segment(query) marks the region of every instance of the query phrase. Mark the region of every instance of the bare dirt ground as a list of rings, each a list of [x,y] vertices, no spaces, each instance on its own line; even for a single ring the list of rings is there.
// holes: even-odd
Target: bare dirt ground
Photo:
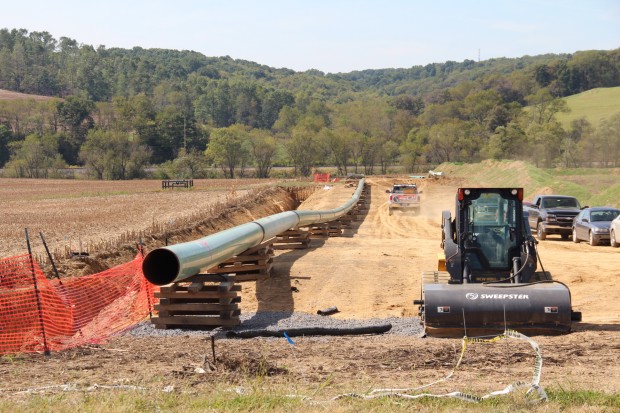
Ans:
[[[364,391],[376,387],[415,387],[445,377],[452,369],[461,350],[461,340],[396,336],[318,337],[297,338],[295,347],[280,339],[216,340],[216,371],[203,374],[194,373],[194,367],[211,358],[211,342],[193,335],[172,337],[135,337],[126,333],[105,344],[63,352],[46,359],[37,354],[0,359],[3,389],[25,388],[72,383],[80,385],[117,384],[200,389],[222,382],[239,383],[249,375],[267,375],[270,380],[303,387],[321,387],[318,398],[349,391]],[[417,216],[398,213],[388,217],[385,191],[394,178],[370,178],[371,192],[370,209],[361,224],[341,237],[313,241],[312,249],[280,252],[276,257],[273,277],[265,281],[243,284],[242,311],[297,311],[313,313],[322,308],[337,306],[340,312],[331,317],[352,318],[415,316],[418,310],[411,301],[419,297],[421,271],[436,269],[440,240],[441,210],[452,209],[457,183],[448,180],[419,182],[423,193],[422,210]],[[620,390],[620,291],[617,282],[620,271],[620,250],[605,246],[594,247],[551,238],[538,244],[545,270],[570,287],[575,309],[583,312],[583,322],[575,325],[575,331],[567,335],[534,337],[541,347],[543,360],[542,387],[570,390],[591,390],[617,394]],[[469,347],[462,367],[450,380],[426,390],[432,393],[459,391],[481,394],[500,389],[511,383],[532,380],[534,354],[526,342],[506,340],[494,345],[476,344]],[[340,205],[352,196],[353,190],[338,184],[329,189],[318,190],[299,209],[329,209]]]

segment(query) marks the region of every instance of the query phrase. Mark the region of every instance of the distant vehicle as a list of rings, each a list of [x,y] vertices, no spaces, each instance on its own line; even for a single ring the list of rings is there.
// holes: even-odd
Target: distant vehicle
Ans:
[[[416,184],[394,184],[391,190],[386,190],[386,193],[389,193],[388,206],[389,215],[392,215],[393,209],[401,209],[403,210],[408,209],[417,212],[420,207],[420,195],[421,191],[418,191]]]
[[[611,246],[616,248],[620,246],[620,215],[617,217],[611,222],[610,227],[610,242]]]
[[[588,241],[590,245],[594,246],[598,245],[602,242],[610,242],[610,229],[612,221],[620,215],[620,210],[615,208],[605,207],[593,207],[586,208],[579,213],[575,218],[572,229],[572,236],[575,243],[582,241],[580,240]],[[616,238],[613,243],[617,243]]]
[[[574,217],[580,213],[581,209],[580,203],[575,197],[562,195],[537,195],[531,204],[524,206],[524,211],[528,213],[528,221],[532,232],[535,232],[539,240],[545,240],[548,234],[560,234],[563,240],[568,240],[571,234]]]

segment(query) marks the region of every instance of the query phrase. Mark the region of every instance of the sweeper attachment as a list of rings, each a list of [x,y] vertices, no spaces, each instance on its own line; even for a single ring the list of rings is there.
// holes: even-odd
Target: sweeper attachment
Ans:
[[[571,321],[581,321],[581,313],[572,311],[570,292],[566,285],[552,280],[549,272],[537,271],[536,241],[531,235],[523,209],[523,188],[459,188],[457,192],[455,218],[451,217],[450,210],[442,213],[442,247],[444,251],[439,260],[438,271],[423,272],[421,300],[415,300],[424,323],[427,335],[439,337],[457,337],[501,334],[507,329],[515,330],[527,335],[536,334],[557,334],[569,332],[571,328]]]

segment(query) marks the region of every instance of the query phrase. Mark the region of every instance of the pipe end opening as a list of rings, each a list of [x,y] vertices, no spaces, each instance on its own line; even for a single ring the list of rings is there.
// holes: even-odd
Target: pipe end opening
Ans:
[[[159,248],[148,253],[143,262],[142,267],[143,274],[148,281],[155,285],[165,285],[174,281],[177,277],[180,270],[180,264],[176,254],[169,250],[164,248]]]

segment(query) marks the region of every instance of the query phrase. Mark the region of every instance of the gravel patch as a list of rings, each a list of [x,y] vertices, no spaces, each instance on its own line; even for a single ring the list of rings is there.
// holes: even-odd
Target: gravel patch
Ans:
[[[257,330],[280,331],[286,331],[286,329],[318,328],[331,329],[345,329],[371,327],[389,324],[393,327],[384,334],[406,336],[421,337],[424,330],[419,318],[415,317],[404,318],[394,317],[388,318],[354,319],[339,319],[306,313],[272,312],[262,312],[258,313],[245,313],[240,316],[241,325],[233,328],[225,330],[219,327],[211,330],[175,329],[156,329],[150,321],[143,321],[128,332],[132,335],[138,337],[162,337],[193,336],[204,337],[215,336],[224,338],[228,331],[243,332]]]

